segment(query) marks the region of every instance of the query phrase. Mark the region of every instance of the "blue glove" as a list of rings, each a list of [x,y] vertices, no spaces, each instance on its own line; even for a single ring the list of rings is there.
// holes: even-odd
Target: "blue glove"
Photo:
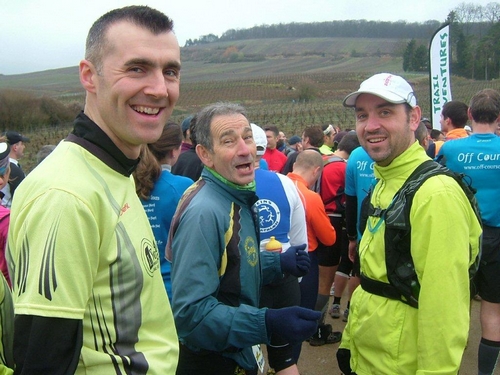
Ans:
[[[321,312],[295,306],[278,309],[266,309],[265,320],[269,339],[273,335],[280,337],[290,344],[300,343],[306,339],[311,337],[317,330],[318,322],[321,317]]]
[[[280,254],[280,261],[281,269],[283,273],[288,273],[296,277],[301,277],[307,274],[309,270],[310,266],[310,259],[308,253],[305,249],[307,244],[303,244],[298,246],[292,246],[288,248],[286,252]]]

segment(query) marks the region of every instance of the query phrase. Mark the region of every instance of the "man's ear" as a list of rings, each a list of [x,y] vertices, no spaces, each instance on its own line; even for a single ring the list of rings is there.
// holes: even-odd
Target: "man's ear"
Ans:
[[[96,93],[96,85],[97,71],[94,65],[90,61],[86,60],[82,60],[79,65],[79,75],[80,81],[82,85],[87,92]]]
[[[410,128],[413,132],[414,131],[418,128],[421,118],[421,108],[418,106],[417,106],[413,108],[410,113]]]
[[[205,165],[210,168],[214,168],[213,167],[212,153],[207,149],[203,146],[199,144],[197,144],[195,149],[196,153],[204,165]]]

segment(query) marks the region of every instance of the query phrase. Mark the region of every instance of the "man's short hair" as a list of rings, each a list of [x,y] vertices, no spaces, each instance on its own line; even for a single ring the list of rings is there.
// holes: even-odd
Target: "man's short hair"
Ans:
[[[265,132],[270,131],[272,131],[276,138],[277,137],[279,136],[279,129],[275,126],[266,126],[264,129]]]
[[[196,130],[196,126],[197,114],[196,114],[194,115],[193,115],[190,121],[189,127],[190,133],[190,140],[192,144],[193,148],[194,147],[197,145]]]
[[[470,110],[471,116],[476,123],[480,123],[489,124],[496,122],[500,114],[500,94],[497,90],[491,89],[484,89],[475,94],[472,98],[470,102]]]
[[[349,131],[343,136],[338,145],[337,149],[340,151],[344,151],[350,155],[354,149],[355,149],[360,146],[359,140],[355,131]]]
[[[304,129],[303,136],[309,138],[309,142],[311,146],[316,147],[318,148],[322,146],[324,142],[324,136],[322,128],[319,126],[311,126],[313,127],[308,127]]]
[[[238,104],[225,102],[219,102],[208,106],[201,110],[197,115],[195,128],[196,128],[196,142],[211,152],[213,152],[213,141],[211,131],[211,124],[214,117],[219,116],[242,114],[241,115],[248,119],[244,107]]]
[[[322,171],[324,163],[322,156],[320,153],[314,150],[305,150],[297,154],[297,158],[294,164],[294,169],[307,170],[313,169],[319,167],[320,167]]]
[[[455,100],[451,100],[453,101],[449,101],[443,105],[441,113],[444,119],[450,118],[452,122],[454,127],[459,128],[463,128],[466,124],[468,120],[468,107],[465,103]]]
[[[427,138],[429,134],[427,128],[424,121],[420,121],[418,126],[414,133],[416,139],[423,148],[424,146],[424,142]]]
[[[102,69],[103,55],[107,47],[106,32],[111,25],[120,21],[127,21],[144,28],[148,30],[155,35],[173,30],[173,21],[163,13],[147,6],[129,6],[112,10],[105,14],[95,21],[89,31],[86,42],[86,46],[85,59],[93,63],[99,73]]]
[[[441,135],[443,135],[443,132],[438,129],[432,129],[430,135],[430,137],[434,140],[438,140]]]

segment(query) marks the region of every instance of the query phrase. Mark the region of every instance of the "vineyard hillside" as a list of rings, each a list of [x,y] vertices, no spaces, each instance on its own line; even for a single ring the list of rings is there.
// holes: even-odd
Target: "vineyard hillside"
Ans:
[[[252,78],[278,74],[328,72],[353,72],[376,71],[385,66],[402,71],[401,55],[407,41],[400,39],[336,38],[286,38],[284,39],[261,39],[227,42],[219,42],[181,48],[182,70],[182,83],[205,81]],[[40,95],[60,97],[65,99],[84,94],[78,79],[78,68],[75,61],[75,66],[25,74],[9,75],[0,75],[0,89],[17,89],[30,91]],[[210,62],[219,59],[230,49],[241,55],[242,61],[234,62]],[[260,57],[258,61],[251,61],[256,54]]]
[[[181,96],[171,119],[179,123],[188,115],[194,113],[208,104],[218,101],[231,101],[241,103],[246,107],[250,120],[262,126],[275,124],[288,135],[300,134],[305,127],[332,123],[344,129],[354,128],[354,115],[351,109],[344,108],[341,103],[345,95],[357,89],[361,81],[374,73],[385,71],[403,75],[413,86],[425,117],[430,117],[430,98],[429,76],[425,73],[403,73],[402,68],[402,58],[396,53],[404,41],[395,39],[316,38],[312,39],[266,39],[211,43],[204,45],[182,48]],[[76,104],[77,108],[83,108],[84,92],[79,83],[77,66],[26,74],[6,76],[0,74],[0,90],[23,90],[41,96],[49,96],[68,104]],[[32,139],[22,165],[29,169],[35,166],[35,154],[43,144],[56,144],[68,134],[71,124],[58,125],[47,128],[34,124],[23,132]],[[451,81],[453,98],[467,102],[474,93],[485,87],[500,89],[500,81],[475,81],[452,76]],[[263,55],[265,57],[251,61],[215,63],[209,60],[227,53],[228,49],[241,57]]]

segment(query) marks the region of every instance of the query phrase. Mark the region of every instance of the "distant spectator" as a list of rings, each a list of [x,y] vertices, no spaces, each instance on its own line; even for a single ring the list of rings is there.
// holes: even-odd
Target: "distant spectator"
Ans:
[[[335,135],[336,136],[337,132],[336,128],[333,125],[329,124],[330,125],[326,125],[322,126],[322,129],[324,137],[323,144],[319,149],[320,153],[323,155],[329,155],[333,154],[334,140]]]
[[[11,206],[15,191],[25,177],[25,173],[22,169],[19,160],[24,156],[25,144],[30,141],[29,138],[23,136],[19,133],[14,131],[7,131],[5,135],[10,146],[10,153],[9,157],[10,163],[10,178],[8,184],[1,189],[1,191],[4,195],[2,199],[2,205],[8,208]]]
[[[194,116],[190,115],[183,120],[181,124],[181,127],[183,138],[181,149],[181,153],[182,153],[190,149],[192,145],[192,142],[190,136],[190,124],[193,117]]]
[[[432,129],[430,135],[430,136],[433,141],[444,141],[445,137],[442,131],[441,131],[437,129]]]
[[[290,154],[294,152],[301,151],[302,149],[301,139],[299,136],[295,135],[288,139],[288,145],[284,151],[284,154],[288,156]]]
[[[421,118],[421,122],[423,122],[426,127],[427,130],[430,136],[430,133],[433,128],[432,124],[430,120],[431,119],[425,118],[427,117],[423,117]]]
[[[283,131],[279,131],[277,145],[277,147],[280,152],[284,152],[286,148],[287,144],[287,138],[284,132]]]
[[[36,155],[37,165],[41,163],[55,148],[57,146],[53,145],[46,145],[42,146]]]
[[[445,140],[434,140],[429,146],[427,150],[427,155],[432,158],[436,157],[445,141],[467,137],[470,135],[468,133],[464,128],[468,120],[468,113],[467,115],[468,108],[467,104],[459,101],[449,101],[443,105],[443,106],[440,118],[441,130],[445,136]]]
[[[464,128],[468,120],[468,106],[464,103],[456,100],[452,100],[444,104],[442,109],[440,122],[441,126],[441,129],[446,136],[446,140],[462,138],[469,136]]]
[[[184,153],[181,149],[181,154],[178,158],[177,162],[172,166],[171,171],[173,174],[188,177],[194,181],[198,180],[201,174],[203,167],[203,165],[195,150],[197,144],[196,133],[196,116],[193,116],[190,121],[189,128],[190,139],[191,143],[191,147]]]
[[[334,152],[335,151],[337,150],[340,143],[344,136],[348,134],[351,131],[349,130],[343,130],[345,131],[339,130],[336,134],[333,139],[333,144],[332,148]]]
[[[279,131],[276,126],[268,126],[264,128],[266,133],[267,141],[267,147],[263,157],[268,164],[269,170],[277,172],[281,172],[281,171],[287,160],[287,157],[277,148],[278,144]]]
[[[424,149],[425,150],[427,150],[429,146],[428,139],[428,134],[427,129],[424,122],[420,121],[420,122],[417,128],[414,133],[415,133],[415,138]]]
[[[324,135],[322,130],[320,126],[312,126],[305,129],[302,134],[302,139],[301,146],[303,150],[312,149],[320,153],[319,149],[323,144],[324,139]],[[295,162],[299,153],[299,152],[288,154],[286,163],[282,170],[282,174],[287,174],[293,171],[293,165]]]
[[[266,135],[264,131],[261,127],[257,125],[252,123],[251,126],[253,131],[253,135],[254,141],[256,145],[256,159],[259,161],[258,166],[261,170],[269,170],[268,165],[266,161],[261,157],[264,155],[267,145],[267,139]]]

